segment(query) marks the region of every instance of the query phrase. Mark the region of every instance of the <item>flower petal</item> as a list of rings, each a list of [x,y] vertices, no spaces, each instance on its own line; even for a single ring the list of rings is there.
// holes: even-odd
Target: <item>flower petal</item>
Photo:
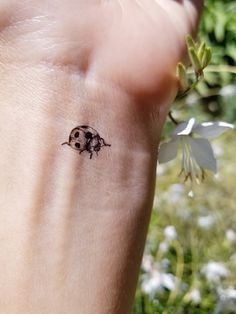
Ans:
[[[203,138],[194,138],[188,137],[188,142],[191,147],[191,151],[192,155],[195,159],[198,164],[202,169],[206,169],[210,170],[215,173],[217,172],[217,166],[216,159],[214,155],[213,150],[208,140]]]
[[[234,125],[221,121],[217,122],[207,122],[199,124],[198,124],[193,128],[193,132],[198,134],[205,138],[211,139],[216,137],[220,135],[229,129],[234,129]]]
[[[170,141],[171,142],[161,144],[160,148],[159,149],[158,157],[159,163],[163,163],[170,162],[168,161],[175,159],[177,155],[178,145],[178,140],[176,139],[174,139]]]
[[[195,118],[191,118],[191,119],[185,122],[179,124],[176,128],[173,133],[173,136],[184,135],[189,135],[192,131],[193,128],[195,124]]]

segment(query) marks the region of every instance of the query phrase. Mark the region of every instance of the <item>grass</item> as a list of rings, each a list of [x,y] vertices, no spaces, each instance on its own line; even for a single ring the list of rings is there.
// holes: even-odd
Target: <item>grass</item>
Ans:
[[[219,172],[217,176],[210,175],[203,184],[194,186],[194,197],[189,197],[188,193],[192,187],[183,183],[182,179],[178,175],[180,165],[178,161],[174,161],[164,166],[159,166],[157,177],[156,195],[145,251],[144,260],[152,256],[152,266],[144,266],[140,273],[139,284],[137,291],[133,314],[155,314],[160,313],[167,314],[176,313],[174,314],[236,313],[236,296],[227,301],[227,306],[232,302],[233,306],[228,310],[223,303],[224,291],[236,292],[236,271],[236,232],[236,194],[235,165],[236,145],[232,145],[236,139],[235,131],[231,131],[214,142],[215,150],[219,156]],[[225,276],[219,270],[208,270],[207,275],[213,272],[211,280],[207,279],[203,272],[204,265],[213,261],[223,265],[228,272]],[[166,226],[174,226],[176,233],[172,240],[168,238]],[[174,289],[170,284],[164,274],[175,280]],[[144,285],[145,279],[150,291],[145,293]],[[154,279],[151,283],[150,278],[156,278],[156,284]],[[213,269],[215,264],[210,264]]]

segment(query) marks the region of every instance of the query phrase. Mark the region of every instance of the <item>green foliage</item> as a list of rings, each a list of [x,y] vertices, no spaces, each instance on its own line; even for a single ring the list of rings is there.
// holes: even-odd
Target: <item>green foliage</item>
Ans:
[[[209,0],[205,0],[205,7],[203,15],[202,22],[200,26],[199,37],[212,47],[214,52],[212,63],[218,65],[224,64],[235,65],[236,59],[236,5],[235,1]]]
[[[211,118],[211,117],[219,119],[220,118],[229,122],[234,122],[236,119],[236,89],[232,88],[228,96],[222,95],[222,87],[229,85],[236,86],[236,2],[233,0],[224,1],[220,0],[205,0],[205,7],[199,31],[199,38],[212,48],[213,55],[212,56],[211,65],[205,74],[205,79],[206,81],[199,84],[197,102],[200,106],[200,109]],[[215,104],[211,104],[213,100]]]
[[[194,91],[184,99],[175,103],[175,108],[179,111],[178,115],[185,119],[190,116],[198,116],[203,120],[223,120],[229,122],[234,123],[236,119],[236,2],[233,0],[224,2],[221,0],[205,0],[205,8],[199,30],[198,37],[199,41],[204,43],[198,49],[198,57],[203,58],[202,54],[205,42],[207,46],[211,47],[212,55],[211,64],[204,70],[204,79],[196,86],[196,90]],[[197,46],[192,43],[192,49]],[[203,57],[208,59],[210,55]],[[186,111],[186,104],[188,107]]]

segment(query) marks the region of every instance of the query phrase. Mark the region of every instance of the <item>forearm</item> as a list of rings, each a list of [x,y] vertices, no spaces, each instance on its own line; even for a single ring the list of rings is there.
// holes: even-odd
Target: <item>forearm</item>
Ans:
[[[20,2],[13,0],[0,3],[0,55],[0,150],[0,233],[1,241],[0,264],[1,268],[0,283],[1,288],[0,301],[1,312],[8,314],[52,314],[57,313],[66,314],[124,314],[130,312],[153,199],[158,140],[168,107],[176,91],[174,72],[175,66],[182,56],[185,35],[195,27],[197,16],[196,5],[202,1],[68,1],[32,0]],[[78,125],[88,125],[95,128],[111,147],[104,147],[90,159],[90,154],[86,151],[80,153],[61,143],[67,142],[71,130]]]
[[[152,105],[139,102],[120,90],[108,85],[82,79],[75,74],[40,66],[17,70],[13,76],[12,69],[2,71],[1,102],[1,155],[0,159],[1,185],[1,211],[0,228],[2,243],[0,262],[2,273],[0,278],[1,290],[0,304],[6,304],[0,307],[7,313],[116,313],[129,313],[135,289],[153,198],[158,139],[160,130],[158,123],[158,110],[154,113],[153,108],[141,107]],[[92,125],[112,147],[104,147],[91,159],[86,151],[81,154],[67,146],[61,146],[68,138],[71,129],[81,124]],[[150,114],[143,114],[144,110],[150,110]]]

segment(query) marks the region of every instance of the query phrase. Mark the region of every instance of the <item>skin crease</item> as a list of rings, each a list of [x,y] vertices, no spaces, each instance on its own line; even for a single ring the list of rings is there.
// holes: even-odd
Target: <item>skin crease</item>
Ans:
[[[130,313],[153,200],[158,139],[170,105],[176,93],[175,65],[184,55],[184,35],[195,31],[201,7],[201,1],[147,0],[134,1],[56,0],[27,1],[1,0],[0,5],[0,150],[0,236],[1,240],[0,269],[0,312],[6,314],[33,313],[123,314]],[[103,148],[91,161],[86,151],[79,155],[66,145],[60,145],[67,140],[71,130],[80,124],[91,125],[112,146]]]

